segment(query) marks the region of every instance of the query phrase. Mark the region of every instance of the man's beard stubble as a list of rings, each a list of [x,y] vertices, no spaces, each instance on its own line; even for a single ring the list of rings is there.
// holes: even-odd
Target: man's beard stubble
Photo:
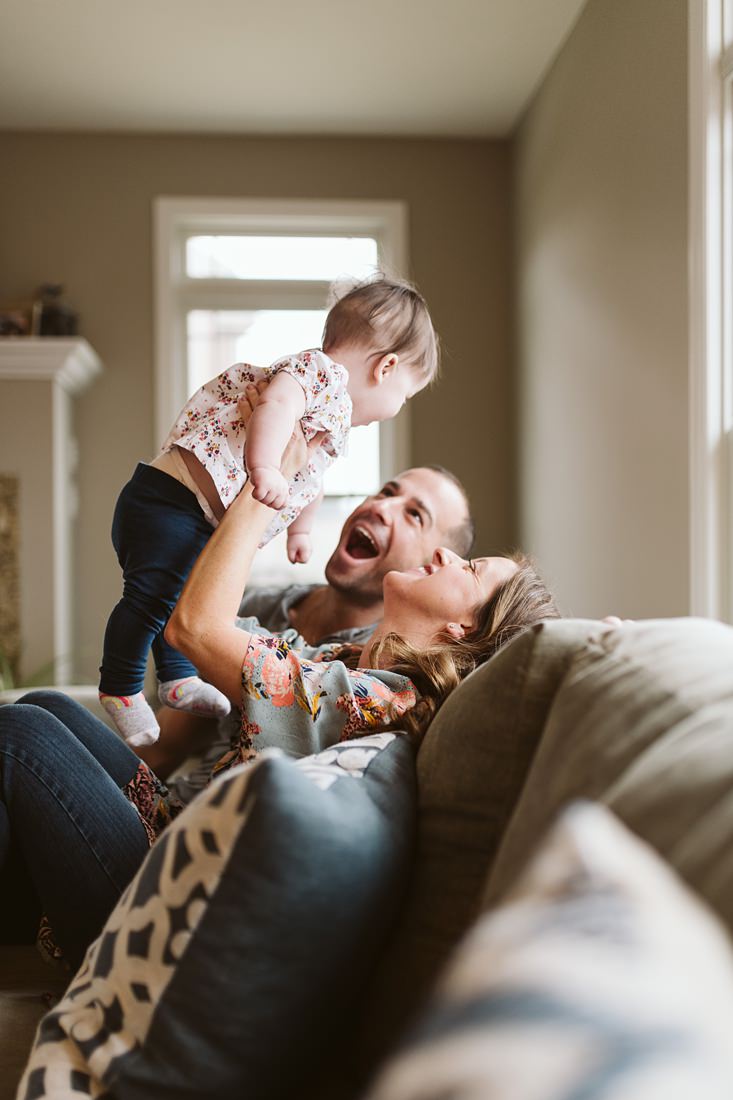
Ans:
[[[325,568],[326,579],[331,588],[344,597],[352,604],[365,607],[382,602],[383,596],[382,586],[384,574],[381,570],[367,573],[363,572],[343,575],[333,563],[333,559],[329,559]]]

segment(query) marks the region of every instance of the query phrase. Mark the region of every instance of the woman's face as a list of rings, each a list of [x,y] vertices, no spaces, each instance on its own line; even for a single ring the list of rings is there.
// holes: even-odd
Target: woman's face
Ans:
[[[409,620],[402,628],[409,633],[413,621],[416,629],[418,623],[429,625],[436,632],[452,624],[460,627],[465,634],[475,627],[475,611],[487,602],[499,586],[513,576],[519,566],[507,557],[484,557],[465,560],[446,548],[437,548],[430,564],[408,571],[387,573],[384,584],[385,604],[385,619],[393,612],[396,617]]]

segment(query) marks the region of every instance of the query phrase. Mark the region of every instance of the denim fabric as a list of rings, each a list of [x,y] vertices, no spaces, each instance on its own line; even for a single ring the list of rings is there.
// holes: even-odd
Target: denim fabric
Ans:
[[[115,695],[132,695],[142,690],[148,653],[152,647],[158,680],[165,681],[196,675],[196,670],[189,660],[164,641],[163,630],[194,563],[213,531],[192,492],[168,474],[141,463],[118,497],[113,520],[112,539],[123,573],[123,596],[112,612],[105,632],[100,691]]]
[[[120,790],[133,777],[140,762],[137,756],[107,727],[83,707],[58,692],[32,692],[14,704],[0,706],[0,938],[7,942],[32,941],[41,912],[47,915],[66,960],[75,968],[149,850],[147,834],[134,807]]]

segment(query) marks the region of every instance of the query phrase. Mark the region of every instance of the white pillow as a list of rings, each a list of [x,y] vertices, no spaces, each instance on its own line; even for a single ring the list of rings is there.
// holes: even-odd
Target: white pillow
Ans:
[[[599,804],[577,803],[564,813],[517,886],[498,909],[483,916],[460,945],[443,974],[432,1003],[401,1050],[392,1058],[367,1096],[370,1100],[648,1100],[729,1100],[733,1095],[733,952],[722,926],[654,853]]]

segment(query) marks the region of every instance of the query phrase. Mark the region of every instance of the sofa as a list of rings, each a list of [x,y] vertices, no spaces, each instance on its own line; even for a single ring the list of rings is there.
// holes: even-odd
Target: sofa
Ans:
[[[733,1095],[733,1070],[727,1034],[733,1014],[733,957],[727,936],[733,922],[733,629],[715,621],[689,618],[612,625],[577,618],[544,623],[519,636],[459,687],[437,714],[415,758],[405,739],[382,734],[297,764],[274,754],[211,791],[180,827],[161,839],[59,1004],[68,976],[46,969],[30,948],[4,947],[0,956],[0,1098],[13,1096],[39,1021],[43,1020],[21,1096],[196,1096],[258,1098],[309,1096],[371,1100],[571,1100],[608,1100]],[[160,959],[121,953],[144,928],[158,929],[159,905],[166,907]],[[180,881],[194,868],[183,902]]]

